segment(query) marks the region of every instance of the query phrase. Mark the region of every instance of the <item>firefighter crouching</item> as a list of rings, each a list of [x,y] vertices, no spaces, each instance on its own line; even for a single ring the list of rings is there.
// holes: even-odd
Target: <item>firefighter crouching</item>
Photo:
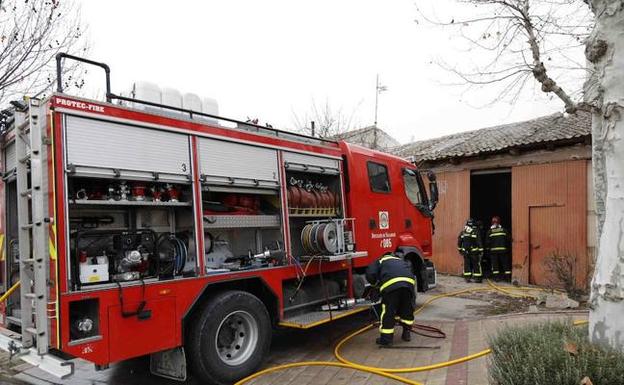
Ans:
[[[485,241],[486,243],[486,250],[490,258],[492,266],[492,274],[494,279],[511,281],[511,259],[509,251],[509,233],[500,225],[500,217],[494,216],[491,221],[491,226],[487,233]]]
[[[414,322],[415,294],[415,279],[410,264],[402,258],[402,253],[387,253],[367,267],[366,278],[372,285],[376,285],[379,289],[382,300],[382,307],[380,329],[380,336],[375,342],[382,346],[391,344],[393,340],[395,321],[395,315],[403,328],[402,337],[403,341],[411,341],[411,326]]]
[[[478,230],[476,223],[473,219],[468,219],[464,228],[460,233],[458,237],[458,250],[464,259],[464,271],[463,275],[467,282],[471,282],[472,278],[478,283],[482,282],[483,273],[481,266],[481,260],[484,250],[480,232]]]

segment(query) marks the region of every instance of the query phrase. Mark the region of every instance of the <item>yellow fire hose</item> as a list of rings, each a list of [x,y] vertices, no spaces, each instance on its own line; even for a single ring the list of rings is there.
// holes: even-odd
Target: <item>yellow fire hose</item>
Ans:
[[[0,303],[5,301],[15,290],[20,287],[20,281],[17,281],[14,285],[7,290],[1,297],[0,295]]]
[[[340,350],[343,345],[351,339],[373,328],[376,324],[370,324],[351,333],[339,341],[334,350],[334,357],[341,362],[323,361],[310,361],[293,363],[281,365],[265,369],[255,373],[239,381],[234,385],[241,385],[266,374],[277,371],[284,370],[291,368],[307,366],[327,366],[351,369],[371,373],[383,377],[395,380],[402,383],[410,385],[423,385],[422,383],[402,377],[398,376],[392,373],[412,373],[433,370],[458,364],[482,357],[491,353],[491,349],[486,349],[479,352],[455,359],[430,365],[410,368],[385,368],[362,365],[348,360],[340,354]],[[524,287],[517,287],[506,289],[500,287],[488,280],[489,287],[471,288],[438,295],[432,297],[423,303],[419,308],[415,310],[414,315],[420,312],[431,303],[441,298],[455,296],[467,293],[482,291],[490,291],[494,290],[515,298],[525,297],[534,298],[536,296],[529,294],[518,294],[513,292],[513,290],[525,291],[548,291],[548,289]],[[5,301],[8,297],[20,287],[20,281],[18,281],[0,297],[0,303]],[[574,326],[584,325],[589,322],[585,320],[578,320],[573,322]]]
[[[410,368],[385,368],[362,365],[348,360],[340,354],[340,348],[347,342],[354,337],[363,333],[373,328],[376,324],[370,324],[351,333],[339,341],[334,350],[334,356],[340,362],[328,361],[309,361],[286,364],[273,367],[262,370],[236,382],[235,385],[241,385],[266,374],[291,368],[307,366],[328,366],[351,369],[370,373],[395,380],[402,383],[410,385],[423,385],[422,383],[402,377],[394,375],[393,373],[412,373],[433,370],[458,364],[482,357],[491,353],[491,349],[487,349],[459,358],[430,365]],[[534,298],[537,296],[526,293],[514,293],[513,290],[522,291],[551,291],[547,289],[524,287],[502,288],[488,280],[488,287],[471,288],[438,295],[432,297],[423,303],[414,313],[416,315],[432,302],[441,298],[456,296],[462,294],[481,291],[497,291],[503,294],[517,298],[523,297]],[[587,324],[587,320],[578,320],[573,323],[575,326]]]
[[[486,349],[479,352],[455,359],[430,365],[410,368],[385,368],[362,365],[348,360],[340,354],[340,350],[343,345],[351,339],[373,328],[376,324],[370,324],[353,332],[339,341],[334,350],[334,357],[341,362],[325,361],[310,361],[293,363],[281,365],[265,369],[255,373],[239,381],[234,385],[241,385],[266,374],[291,368],[307,366],[329,366],[356,370],[366,372],[397,381],[409,385],[423,385],[422,383],[402,377],[398,376],[392,373],[412,373],[433,370],[458,364],[482,357],[491,353],[491,349]],[[529,294],[518,294],[513,292],[513,290],[529,291],[547,291],[549,290],[539,288],[519,287],[504,289],[496,285],[488,279],[489,288],[486,287],[466,289],[434,296],[423,303],[414,313],[415,315],[422,311],[426,306],[438,299],[446,297],[456,296],[462,294],[483,291],[490,291],[494,290],[515,298],[525,297],[534,298],[536,296]],[[11,294],[21,286],[19,280],[0,297],[0,302],[4,302]],[[574,326],[588,324],[587,320],[578,320],[573,322]]]

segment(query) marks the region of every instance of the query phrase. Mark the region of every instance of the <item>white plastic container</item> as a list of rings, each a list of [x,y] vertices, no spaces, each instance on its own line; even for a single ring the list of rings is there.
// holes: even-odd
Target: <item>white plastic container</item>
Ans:
[[[180,92],[176,89],[168,87],[162,88],[162,104],[165,105],[180,108],[182,108],[182,96]]]
[[[154,83],[143,81],[138,82],[134,83],[131,92],[131,97],[137,99],[155,103],[160,104],[162,103],[162,93],[160,87]],[[160,108],[157,107],[149,106],[139,103],[135,103],[133,107],[136,108],[145,110],[148,109],[155,110]]]
[[[182,108],[182,94],[176,89],[169,87],[163,87],[162,90],[162,104],[164,105],[178,108]],[[174,116],[179,116],[184,113],[173,110],[163,108],[163,113]]]
[[[207,114],[216,115],[218,116],[219,112],[218,108],[218,104],[216,100],[212,98],[206,97],[205,96],[202,100],[202,112]]]
[[[193,93],[185,93],[183,96],[183,108],[189,110],[195,111],[198,112],[202,112],[202,104],[201,100],[199,96]]]
[[[208,114],[218,116],[218,104],[216,100],[205,96],[202,100],[202,112]],[[204,122],[212,124],[218,124],[218,121],[215,119],[207,117],[200,117]]]
[[[91,258],[85,262],[80,262],[80,282],[83,284],[105,282],[109,281],[109,274],[108,267],[109,269],[108,259],[104,256],[98,256],[95,261]],[[94,261],[97,264],[93,264]]]

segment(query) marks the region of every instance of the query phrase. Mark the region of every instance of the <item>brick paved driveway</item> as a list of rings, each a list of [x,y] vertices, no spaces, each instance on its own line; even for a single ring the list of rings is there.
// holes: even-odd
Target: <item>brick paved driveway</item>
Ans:
[[[421,346],[420,348],[402,349],[379,349],[373,344],[378,332],[372,330],[354,338],[342,350],[345,357],[356,362],[368,365],[387,367],[410,367],[427,365],[463,356],[486,348],[489,335],[510,324],[517,325],[556,319],[586,319],[586,312],[546,313],[506,315],[490,317],[482,317],[483,312],[494,305],[481,294],[474,299],[458,298],[445,298],[433,303],[417,316],[417,322],[441,328],[447,335],[447,339],[434,339],[417,336],[409,343],[396,341],[397,345]],[[79,360],[75,376],[65,381],[60,381],[35,368],[16,360],[8,364],[7,355],[0,354],[0,383],[48,385],[52,384],[83,385],[98,385],[102,384],[129,385],[148,383],[152,385],[171,385],[180,383],[149,375],[149,359],[144,357],[113,365],[107,371],[95,372],[91,364]],[[373,314],[361,314],[307,331],[293,330],[281,330],[275,334],[270,354],[265,367],[291,362],[323,360],[333,361],[333,346],[347,333],[372,321]],[[363,385],[396,384],[396,382],[353,370],[328,367],[303,367],[275,373],[256,379],[252,385],[279,385]],[[428,372],[403,374],[403,376],[420,381],[428,385],[487,385],[487,358],[481,358],[471,362]],[[430,295],[421,295],[416,302],[423,303]],[[187,383],[197,385],[201,383],[191,378]],[[435,290],[443,292],[444,286]]]

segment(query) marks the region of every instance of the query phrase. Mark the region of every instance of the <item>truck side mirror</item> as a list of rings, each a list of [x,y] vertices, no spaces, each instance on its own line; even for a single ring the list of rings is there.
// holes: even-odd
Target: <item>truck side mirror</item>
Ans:
[[[429,171],[427,175],[429,180],[430,199],[429,200],[429,211],[433,211],[437,205],[439,198],[439,194],[436,177],[435,173],[433,171]]]

